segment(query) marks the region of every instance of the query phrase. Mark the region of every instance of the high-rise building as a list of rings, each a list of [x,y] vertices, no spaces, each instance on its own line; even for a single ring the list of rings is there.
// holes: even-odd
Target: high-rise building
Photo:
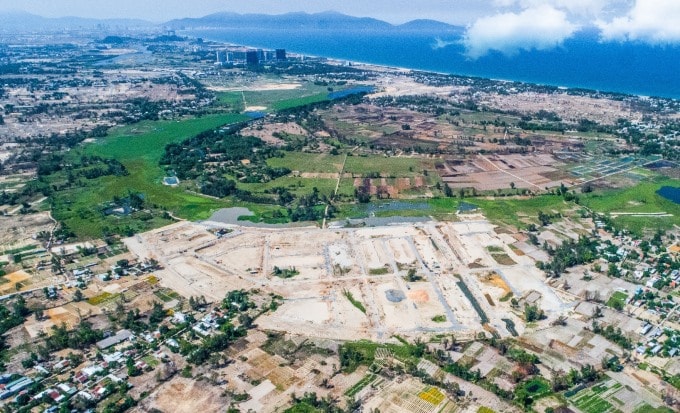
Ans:
[[[260,60],[258,54],[259,53],[255,50],[248,50],[246,54],[246,64],[249,65],[258,65]]]
[[[283,61],[284,61],[287,59],[286,54],[286,50],[284,49],[276,49],[276,60]]]
[[[216,51],[216,64],[222,64],[226,62],[227,60],[227,56],[226,52],[217,50],[219,51]]]

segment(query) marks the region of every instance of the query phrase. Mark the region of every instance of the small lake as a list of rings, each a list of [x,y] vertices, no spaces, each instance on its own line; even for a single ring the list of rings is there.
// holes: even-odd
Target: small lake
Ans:
[[[657,191],[657,193],[664,198],[669,200],[677,204],[680,204],[680,187],[664,186]]]
[[[246,227],[269,228],[290,228],[310,226],[315,224],[308,222],[298,222],[283,224],[269,224],[261,222],[254,222],[243,218],[251,217],[255,215],[253,212],[246,208],[242,207],[232,207],[230,208],[225,208],[215,211],[207,221],[217,222],[224,224],[241,226]]]
[[[359,86],[341,91],[331,92],[327,97],[332,100],[335,100],[347,97],[354,94],[367,93],[371,93],[376,89],[372,86]]]

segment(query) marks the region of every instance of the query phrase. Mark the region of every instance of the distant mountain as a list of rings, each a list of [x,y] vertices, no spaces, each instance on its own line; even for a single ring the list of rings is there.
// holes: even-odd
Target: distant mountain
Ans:
[[[461,26],[455,26],[445,23],[439,21],[424,19],[420,19],[418,20],[414,20],[395,27],[398,29],[404,31],[417,31],[444,32],[448,32],[462,34],[465,30],[465,28]]]
[[[422,32],[463,34],[464,28],[432,20],[416,20],[400,25],[393,25],[387,22],[372,18],[351,16],[330,11],[310,14],[301,12],[276,15],[260,14],[241,14],[225,12],[212,14],[198,18],[184,18],[169,21],[161,26],[174,29],[202,29],[209,28],[263,30],[346,31],[364,32],[368,31],[383,32]],[[149,28],[158,26],[150,22],[132,19],[96,19],[76,17],[47,18],[21,11],[0,12],[0,32],[22,32],[49,31],[69,29],[108,27],[112,29],[123,28]]]
[[[105,26],[112,28],[133,28],[154,27],[154,24],[146,21],[133,19],[95,19],[75,17],[47,18],[32,14],[20,11],[13,11],[9,12],[0,12],[0,32],[23,32],[46,31],[69,29],[90,28],[95,28]]]
[[[301,12],[276,15],[256,14],[218,13],[198,18],[188,18],[169,21],[164,25],[176,29],[216,28],[225,29],[257,29],[280,30],[297,30],[368,31],[439,31],[462,32],[462,28],[431,20],[417,20],[398,26],[379,20],[371,18],[354,17],[335,12],[326,12],[310,14]]]

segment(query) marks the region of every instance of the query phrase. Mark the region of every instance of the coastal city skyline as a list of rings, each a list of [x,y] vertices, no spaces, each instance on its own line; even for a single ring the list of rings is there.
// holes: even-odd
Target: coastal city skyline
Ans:
[[[656,46],[674,46],[680,43],[680,29],[676,23],[680,18],[680,3],[672,0],[579,0],[575,1],[557,0],[430,0],[419,2],[417,9],[407,0],[364,2],[355,0],[345,1],[321,1],[307,0],[296,2],[269,0],[227,2],[201,1],[192,2],[190,7],[184,2],[173,0],[161,2],[154,0],[141,3],[128,0],[112,3],[98,1],[70,0],[59,1],[29,0],[17,6],[15,2],[0,0],[0,12],[24,11],[47,17],[127,18],[142,19],[155,23],[163,23],[176,18],[199,17],[218,12],[280,14],[298,12],[315,13],[333,11],[359,17],[370,17],[397,24],[420,19],[431,19],[466,28],[462,41],[470,58],[475,59],[495,50],[510,56],[522,50],[549,50],[561,47],[565,42],[584,30],[597,30],[600,42],[629,43],[641,43]]]

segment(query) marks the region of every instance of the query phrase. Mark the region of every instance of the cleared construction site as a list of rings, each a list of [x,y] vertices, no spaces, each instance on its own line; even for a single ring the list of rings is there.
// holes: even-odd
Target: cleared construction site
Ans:
[[[534,259],[509,246],[517,241],[510,234],[498,233],[482,215],[462,215],[457,222],[408,223],[378,227],[323,229],[313,227],[289,229],[247,228],[211,222],[196,223],[182,222],[127,239],[126,243],[130,251],[142,258],[157,259],[165,269],[155,272],[162,285],[186,297],[202,296],[217,302],[229,290],[257,288],[283,297],[284,303],[278,310],[258,320],[260,328],[296,333],[318,338],[387,340],[394,335],[411,336],[455,333],[457,337],[473,337],[483,331],[505,337],[523,333],[523,323],[517,301],[540,306],[549,317],[557,317],[568,303],[544,283],[544,275],[535,266]]]

